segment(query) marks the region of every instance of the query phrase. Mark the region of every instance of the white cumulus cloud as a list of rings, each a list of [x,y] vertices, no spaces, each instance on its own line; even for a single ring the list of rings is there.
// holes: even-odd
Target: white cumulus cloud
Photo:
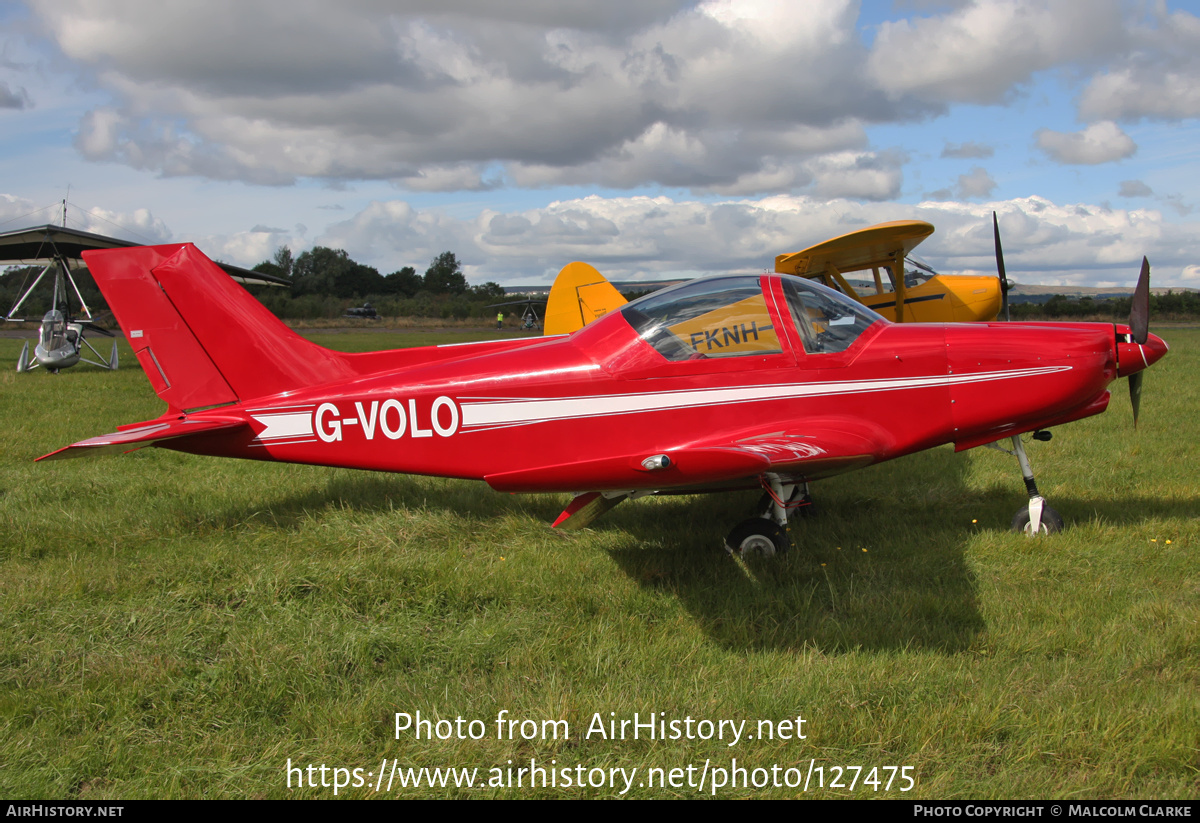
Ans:
[[[1106,55],[1125,42],[1121,3],[1116,0],[1091,0],[1084,4],[1073,0],[975,0],[944,13],[884,23],[874,43],[868,68],[880,87],[896,98],[908,96],[937,105],[953,102],[994,103],[1003,101],[1019,85],[1028,82],[1034,72],[1076,60],[1086,60]]]
[[[1093,165],[1115,161],[1132,156],[1137,148],[1135,142],[1117,125],[1109,120],[1091,124],[1080,132],[1060,132],[1048,129],[1041,129],[1035,134],[1037,146],[1051,159],[1057,162],[1067,164]]]
[[[507,284],[549,283],[564,264],[578,259],[591,263],[611,279],[642,279],[770,270],[776,255],[794,251],[844,233],[894,219],[914,219],[930,221],[937,230],[916,252],[942,272],[994,274],[991,213],[998,211],[1009,273],[1017,282],[1056,284],[1133,283],[1142,255],[1148,255],[1155,267],[1155,283],[1179,276],[1186,266],[1200,266],[1200,251],[1192,238],[1200,233],[1200,223],[1169,223],[1158,210],[1122,210],[1076,203],[1061,204],[1037,197],[977,203],[951,200],[910,205],[776,194],[763,198],[732,198],[714,202],[673,199],[665,196],[583,197],[517,211],[485,210],[471,220],[452,217],[436,209],[418,209],[401,200],[377,201],[309,241],[345,249],[353,258],[388,272],[409,264],[421,270],[441,251],[455,251],[472,283],[492,280]],[[256,249],[257,257],[230,259],[249,266],[271,255],[274,237]]]
[[[1131,43],[1112,63],[1094,74],[1081,96],[1080,115],[1087,120],[1110,119],[1174,119],[1200,117],[1200,18],[1183,9],[1167,13],[1164,3],[1150,7],[1146,20],[1132,27],[1129,34]]]

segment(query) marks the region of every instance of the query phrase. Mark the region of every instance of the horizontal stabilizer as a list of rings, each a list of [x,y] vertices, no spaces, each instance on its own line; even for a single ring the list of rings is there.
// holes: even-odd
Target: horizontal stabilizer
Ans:
[[[38,458],[37,461],[119,454],[126,453],[167,440],[182,438],[224,430],[229,430],[250,426],[245,419],[219,419],[207,418],[203,420],[174,419],[156,421],[75,443]]]

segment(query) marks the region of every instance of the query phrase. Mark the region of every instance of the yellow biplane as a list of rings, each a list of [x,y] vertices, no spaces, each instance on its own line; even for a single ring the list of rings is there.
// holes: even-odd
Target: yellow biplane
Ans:
[[[893,221],[848,233],[797,252],[776,256],[775,271],[809,278],[842,292],[894,322],[961,322],[994,320],[1002,309],[1002,288],[1000,279],[992,276],[941,275],[910,257],[911,250],[935,231],[931,224],[921,221]]]
[[[931,224],[921,221],[893,221],[851,232],[815,245],[801,251],[777,256],[774,271],[813,279],[847,295],[894,322],[961,322],[994,320],[1002,309],[1003,277],[939,274],[910,256],[911,250],[935,231]],[[624,297],[593,266],[575,261],[561,269],[548,298],[545,321],[546,335],[570,333],[626,303]]]

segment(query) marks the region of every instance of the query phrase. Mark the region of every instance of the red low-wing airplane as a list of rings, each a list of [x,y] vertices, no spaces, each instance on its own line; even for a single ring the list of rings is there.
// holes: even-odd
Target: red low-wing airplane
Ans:
[[[1135,310],[1134,328],[1095,323],[892,324],[847,297],[810,281],[776,274],[724,276],[691,281],[628,304],[570,335],[351,354],[329,351],[294,334],[191,244],[86,252],[87,263],[167,412],[162,417],[66,447],[40,459],[126,452],[152,445],[191,453],[486,480],[496,490],[512,492],[581,492],[554,525],[578,528],[622,500],[647,494],[765,488],[762,513],[738,525],[725,540],[730,551],[772,554],[787,547],[787,516],[807,501],[807,482],[950,442],[961,450],[1011,437],[1032,501],[1018,513],[1013,526],[1035,533],[1058,530],[1062,520],[1038,496],[1019,435],[1097,414],[1106,408],[1113,379],[1136,374],[1162,357],[1168,346],[1144,329],[1144,314]]]

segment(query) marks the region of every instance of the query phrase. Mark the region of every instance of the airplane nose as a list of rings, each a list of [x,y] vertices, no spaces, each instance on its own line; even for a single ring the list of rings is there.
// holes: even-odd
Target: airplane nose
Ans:
[[[1119,376],[1125,377],[1148,368],[1162,358],[1167,352],[1169,348],[1167,343],[1161,338],[1154,334],[1148,334],[1146,342],[1140,345],[1136,343],[1122,341],[1118,343],[1119,371]]]
[[[1169,350],[1168,344],[1161,338],[1153,333],[1149,334],[1146,342],[1143,346],[1147,366],[1152,365],[1162,358]]]

